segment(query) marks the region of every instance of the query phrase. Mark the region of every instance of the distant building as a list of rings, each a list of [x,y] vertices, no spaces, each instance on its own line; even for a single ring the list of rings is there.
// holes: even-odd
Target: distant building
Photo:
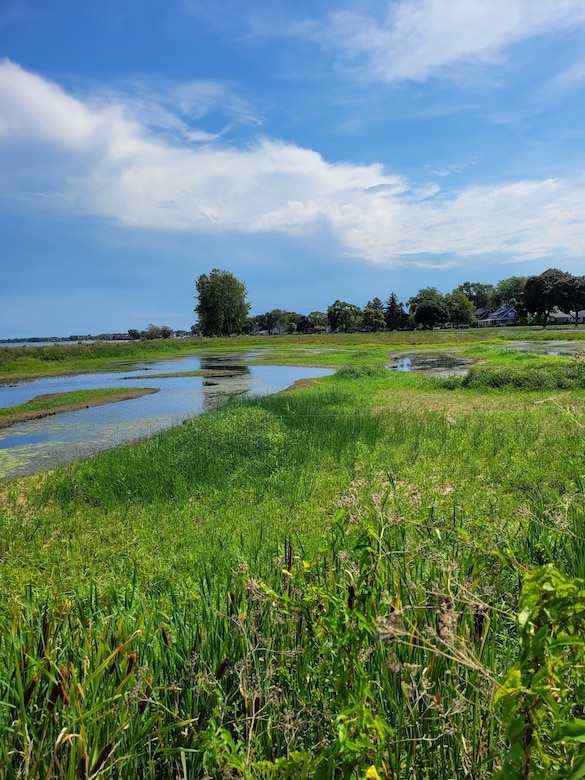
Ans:
[[[551,312],[548,321],[549,324],[564,325],[575,325],[575,312],[566,313],[561,311]],[[585,321],[585,310],[581,310],[577,312],[577,324],[583,324]]]
[[[508,306],[504,306],[488,314],[481,319],[478,318],[478,327],[500,327],[515,324],[518,318],[517,312],[515,308]]]

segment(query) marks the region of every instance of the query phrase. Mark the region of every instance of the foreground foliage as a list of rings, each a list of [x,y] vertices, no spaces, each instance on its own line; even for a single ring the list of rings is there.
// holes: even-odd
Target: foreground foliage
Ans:
[[[94,777],[401,778],[582,777],[583,627],[585,560],[583,457],[584,397],[579,381],[552,395],[527,383],[457,383],[393,374],[370,365],[356,353],[354,363],[316,387],[226,407],[166,433],[59,470],[45,478],[5,484],[0,499],[0,734],[0,777]],[[567,360],[558,375],[575,370]],[[518,373],[534,370],[528,359]]]

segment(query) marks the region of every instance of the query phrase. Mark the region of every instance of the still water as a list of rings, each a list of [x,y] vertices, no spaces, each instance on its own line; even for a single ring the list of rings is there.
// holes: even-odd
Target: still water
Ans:
[[[395,362],[386,367],[401,372],[423,372],[431,376],[438,377],[461,376],[465,375],[473,361],[461,356],[443,353],[410,352],[393,355]]]
[[[234,397],[266,395],[281,391],[300,379],[322,376],[332,373],[332,369],[262,365],[246,365],[245,361],[254,354],[194,356],[152,363],[138,363],[124,371],[44,378],[31,381],[0,385],[0,407],[19,405],[41,394],[67,392],[75,390],[122,387],[155,388],[158,392],[136,399],[99,406],[22,423],[0,430],[0,478],[9,478],[46,470],[179,424],[184,420],[201,414]],[[206,370],[205,376],[172,376],[177,373],[197,371]]]

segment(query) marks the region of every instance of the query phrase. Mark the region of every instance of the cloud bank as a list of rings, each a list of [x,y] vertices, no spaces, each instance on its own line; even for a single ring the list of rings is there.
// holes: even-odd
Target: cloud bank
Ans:
[[[376,263],[416,263],[420,254],[456,257],[498,255],[512,261],[539,257],[578,255],[585,241],[585,177],[579,173],[571,180],[518,181],[446,191],[433,180],[420,187],[378,165],[328,161],[315,151],[266,137],[239,147],[203,131],[196,123],[208,110],[205,95],[217,95],[210,84],[175,89],[185,102],[174,110],[170,99],[160,103],[162,131],[151,118],[157,115],[155,99],[150,97],[148,117],[136,109],[136,101],[127,95],[79,97],[7,60],[0,64],[0,162],[8,172],[0,186],[2,197],[27,200],[27,208],[36,200],[70,212],[116,221],[119,225],[148,230],[201,233],[228,232],[329,235],[336,250]],[[540,0],[532,30],[549,20],[553,7],[573,19],[582,3]],[[398,3],[393,11],[396,30],[407,26],[406,10],[426,10],[427,1]],[[497,50],[493,40],[507,40],[512,34],[510,25],[500,23],[498,35],[483,43],[485,56]],[[487,3],[466,0],[465,7],[486,13]],[[515,2],[511,9],[527,14],[530,3]],[[449,7],[463,4],[452,0],[443,7],[447,17]],[[34,174],[25,160],[36,159]]]

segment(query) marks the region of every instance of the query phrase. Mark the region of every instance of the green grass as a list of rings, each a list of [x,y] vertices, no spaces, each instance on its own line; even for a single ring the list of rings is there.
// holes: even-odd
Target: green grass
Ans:
[[[585,501],[583,461],[584,393],[579,380],[567,387],[534,386],[533,376],[580,377],[580,361],[501,354],[475,345],[476,357],[490,358],[471,373],[487,372],[483,381],[453,382],[383,370],[379,358],[388,343],[340,341],[345,367],[308,388],[225,406],[172,430],[37,477],[4,483],[0,495],[0,692],[0,777],[128,777],[363,778],[373,765],[382,778],[492,778],[503,760],[507,742],[492,694],[517,654],[515,614],[523,575],[534,566],[551,563],[570,577],[585,577]],[[499,371],[516,371],[516,380],[499,384],[492,378]]]

